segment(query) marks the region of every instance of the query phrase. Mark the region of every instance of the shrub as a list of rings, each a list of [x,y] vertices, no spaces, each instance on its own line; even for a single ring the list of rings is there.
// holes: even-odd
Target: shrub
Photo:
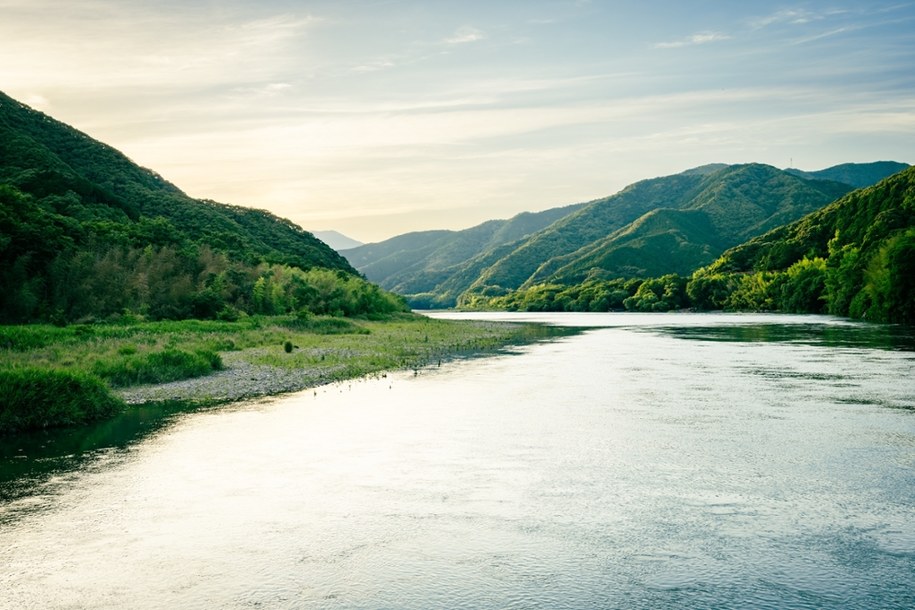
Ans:
[[[125,407],[124,402],[112,394],[109,388],[97,377],[86,374],[61,371],[25,368],[0,371],[0,434],[20,431],[81,424],[112,416]]]
[[[199,350],[193,353],[171,348],[167,348],[162,351],[122,358],[115,361],[98,361],[92,366],[93,373],[108,381],[112,386],[119,387],[151,383],[161,383],[202,376],[223,368],[222,360],[218,353],[208,350]]]

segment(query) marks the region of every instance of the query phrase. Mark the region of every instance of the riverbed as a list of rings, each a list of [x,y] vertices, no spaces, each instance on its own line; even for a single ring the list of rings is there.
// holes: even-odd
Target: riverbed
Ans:
[[[56,436],[20,443],[5,440],[0,482],[0,608],[911,608],[915,600],[915,341],[908,330],[825,317],[704,314],[442,314],[542,322],[587,327],[581,334],[512,349],[504,354],[200,411],[172,413],[114,443]]]

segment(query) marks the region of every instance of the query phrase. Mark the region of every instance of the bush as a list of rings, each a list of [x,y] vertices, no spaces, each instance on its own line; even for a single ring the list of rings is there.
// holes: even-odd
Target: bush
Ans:
[[[109,417],[121,411],[125,406],[124,402],[112,394],[109,388],[99,379],[91,375],[61,371],[26,368],[0,371],[0,434],[6,434],[20,431],[81,424]]]
[[[297,331],[328,335],[337,334],[369,334],[369,330],[355,323],[348,319],[336,317],[303,315],[299,315],[294,318],[288,319],[280,323],[284,327]]]
[[[202,376],[223,368],[222,360],[218,353],[208,350],[199,350],[193,353],[170,348],[163,351],[131,356],[113,361],[98,361],[92,366],[93,373],[106,380],[113,386],[120,387],[150,383],[161,383]]]

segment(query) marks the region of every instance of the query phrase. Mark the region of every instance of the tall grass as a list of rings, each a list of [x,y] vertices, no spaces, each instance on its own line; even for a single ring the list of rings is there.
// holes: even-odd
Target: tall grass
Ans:
[[[382,320],[308,316],[245,317],[235,322],[197,321],[127,322],[56,327],[48,325],[0,326],[0,369],[11,371],[0,389],[0,401],[5,409],[0,429],[10,430],[80,422],[82,409],[93,415],[94,396],[89,398],[85,407],[76,404],[66,407],[35,397],[32,391],[55,396],[51,383],[62,370],[71,379],[83,380],[87,389],[69,392],[75,396],[101,386],[103,392],[143,384],[162,383],[210,374],[223,368],[222,354],[230,366],[247,364],[301,372],[302,384],[321,383],[394,369],[415,368],[453,358],[494,351],[513,343],[527,343],[568,331],[535,326],[436,320],[410,314],[390,314]],[[185,388],[169,388],[169,397],[184,400]],[[34,401],[35,409],[29,411],[29,401]],[[68,391],[58,391],[63,399]],[[197,400],[191,393],[186,400]]]
[[[123,349],[119,357],[96,361],[92,368],[92,372],[108,382],[114,387],[122,387],[150,383],[161,383],[202,376],[223,368],[223,362],[218,353],[208,350],[199,350],[192,352],[169,348],[162,351],[142,354],[124,354]]]
[[[0,434],[36,429],[81,424],[111,416],[125,407],[124,402],[113,394],[101,380],[89,374],[56,370],[45,370],[29,368],[0,370]]]

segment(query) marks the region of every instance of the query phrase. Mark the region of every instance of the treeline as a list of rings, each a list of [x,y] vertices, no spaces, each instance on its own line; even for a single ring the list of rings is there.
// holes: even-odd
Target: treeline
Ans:
[[[666,275],[659,278],[595,280],[572,286],[544,284],[494,297],[474,295],[461,304],[466,308],[488,308],[515,311],[573,311],[586,312],[621,311],[654,312],[688,309],[700,310],[753,311],[830,314],[876,321],[915,324],[915,229],[909,229],[890,238],[868,258],[862,256],[858,248],[848,245],[838,247],[838,238],[832,239],[828,257],[803,258],[783,271],[717,272],[702,268],[690,277]]]
[[[316,314],[359,315],[407,310],[402,299],[342,270],[314,268],[308,270],[280,263],[259,262],[229,257],[226,253],[182,238],[167,218],[142,218],[132,223],[114,222],[97,215],[81,219],[58,208],[69,204],[67,197],[49,196],[39,200],[14,188],[0,185],[0,323],[51,321],[57,323],[108,319],[127,313],[153,319],[215,318],[232,319],[242,314],[278,314],[303,311]]]
[[[141,248],[118,247],[96,252],[84,250],[61,253],[53,258],[42,273],[36,273],[29,256],[19,257],[14,264],[0,270],[0,323],[47,321],[59,323],[113,319],[125,314],[157,320],[190,318],[233,320],[244,314],[278,314],[307,312],[319,315],[351,316],[389,313],[408,310],[403,299],[360,278],[340,271],[317,268],[306,271],[290,266],[264,263],[253,265],[230,261],[225,256],[205,246],[181,250],[168,246]]]

